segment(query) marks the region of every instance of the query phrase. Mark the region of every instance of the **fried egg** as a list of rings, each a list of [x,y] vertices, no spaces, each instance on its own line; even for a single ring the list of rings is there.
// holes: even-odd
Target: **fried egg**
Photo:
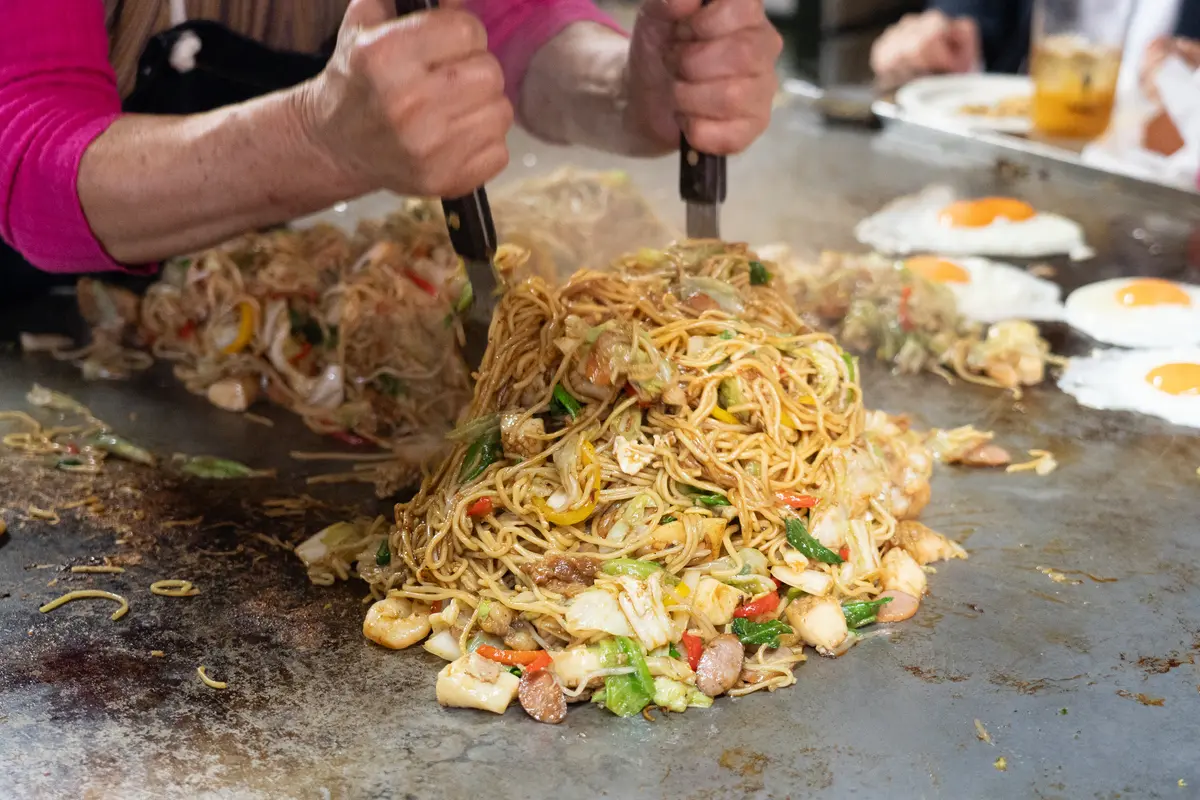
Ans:
[[[983,323],[991,323],[1013,319],[1039,321],[1062,319],[1061,289],[1053,282],[1034,276],[1015,266],[978,257],[954,258],[939,256],[912,256],[900,263],[915,275],[943,285],[955,296],[959,312],[968,319]]]
[[[1154,278],[1143,277],[1106,280],[1082,287],[1069,295],[1065,305],[1065,320],[1074,328],[1100,342],[1127,347],[1165,347],[1200,344],[1200,287]]]
[[[1200,428],[1200,347],[1151,350],[1096,350],[1089,357],[1071,359],[1057,384],[1082,405],[1097,409],[1134,411],[1158,417],[1178,425]]]
[[[1038,211],[1026,202],[1011,197],[989,197],[961,200],[949,186],[932,186],[916,195],[900,198],[858,224],[855,231],[858,241],[888,255],[904,255],[923,252],[953,255],[998,256],[1029,258],[1066,254],[1076,261],[1090,258],[1094,253],[1086,245],[1082,229],[1076,222],[1059,215]]]

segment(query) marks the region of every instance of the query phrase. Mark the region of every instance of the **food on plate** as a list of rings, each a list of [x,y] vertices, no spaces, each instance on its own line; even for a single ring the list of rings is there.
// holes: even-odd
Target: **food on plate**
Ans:
[[[1158,417],[1181,426],[1200,427],[1200,349],[1193,347],[1150,350],[1097,350],[1087,357],[1072,358],[1057,383],[1062,390],[1073,396],[1082,405],[1097,409],[1134,411]]]
[[[1074,328],[1103,343],[1127,347],[1159,348],[1200,343],[1200,287],[1157,278],[1135,277],[1106,280],[1084,286],[1069,294],[1065,306],[1065,320]]]
[[[965,104],[959,108],[959,113],[969,116],[975,116],[987,118],[1028,117],[1031,111],[1032,95],[1024,94],[1005,97],[991,103]]]
[[[1011,197],[962,198],[950,187],[936,184],[916,194],[897,199],[857,225],[855,234],[859,242],[887,255],[907,255],[911,253],[939,253],[948,255],[1001,256],[1028,258],[1066,254],[1076,260],[1088,259],[1093,253],[1086,245],[1082,228],[1075,222],[1061,215],[1037,210],[1027,202]]]
[[[1052,321],[1060,319],[1063,312],[1060,287],[1051,281],[1035,276],[1016,266],[977,257],[951,257],[920,255],[907,257],[900,263],[903,268],[929,281],[943,285],[954,295],[959,313],[975,322],[989,323],[1011,320]]]
[[[1046,364],[1053,360],[1049,346],[1032,323],[1021,320],[1005,320],[985,328],[961,315],[955,293],[946,281],[929,280],[922,273],[938,277],[955,276],[958,262],[933,263],[922,269],[909,269],[902,263],[876,254],[822,253],[816,264],[799,262],[785,246],[760,247],[782,268],[805,318],[818,327],[832,331],[844,346],[860,352],[874,352],[879,359],[895,364],[901,372],[915,372],[925,369],[1020,393],[1020,387],[1039,384],[1044,378]],[[1008,295],[1016,306],[1020,288]]]
[[[789,686],[808,646],[825,655],[841,655],[877,620],[909,618],[927,589],[920,559],[963,556],[962,551],[927,528],[897,540],[898,520],[914,517],[928,501],[932,456],[905,420],[865,410],[854,360],[829,336],[802,323],[766,265],[743,245],[697,242],[625,257],[607,272],[580,271],[557,291],[536,277],[509,289],[502,299],[471,407],[452,435],[454,450],[426,479],[412,501],[396,506],[396,523],[386,532],[355,526],[333,541],[322,531],[304,559],[311,575],[325,583],[348,571],[347,551],[356,548],[356,569],[377,598],[363,626],[366,637],[390,649],[416,644],[450,662],[437,677],[437,699],[445,705],[504,712],[516,699],[535,720],[559,722],[568,703],[588,699],[623,717],[656,706],[676,711],[711,705],[713,697]]]

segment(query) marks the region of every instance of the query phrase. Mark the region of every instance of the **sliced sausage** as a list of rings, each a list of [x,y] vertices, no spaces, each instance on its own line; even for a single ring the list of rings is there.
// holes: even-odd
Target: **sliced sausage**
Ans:
[[[716,697],[726,692],[735,685],[742,670],[744,657],[744,647],[737,637],[731,634],[722,634],[711,641],[704,650],[697,665],[697,686],[701,692],[710,697]]]
[[[1006,466],[1011,463],[1011,456],[1003,447],[987,442],[976,447],[964,454],[959,461],[963,465],[973,467],[993,467]]]
[[[526,672],[521,678],[518,691],[518,697],[522,706],[531,717],[540,722],[554,724],[561,722],[566,717],[567,707],[566,699],[556,676],[546,668],[533,672]]]
[[[879,607],[876,616],[877,621],[881,623],[897,622],[906,620],[912,617],[918,609],[920,604],[920,599],[910,594],[896,590],[881,593],[877,599],[891,598],[890,602],[885,603]]]

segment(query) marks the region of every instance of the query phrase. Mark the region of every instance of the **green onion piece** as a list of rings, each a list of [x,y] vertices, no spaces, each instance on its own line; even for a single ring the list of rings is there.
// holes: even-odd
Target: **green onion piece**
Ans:
[[[793,601],[808,594],[806,591],[796,587],[789,587],[786,594],[786,599],[789,601]]]
[[[667,515],[660,520],[660,524],[665,525],[675,521],[678,519],[672,515]]]
[[[734,339],[735,333],[731,330],[724,330],[719,334],[718,338],[726,341]]]
[[[606,561],[600,568],[604,574],[612,576],[629,576],[644,580],[650,575],[663,569],[659,563],[629,558],[617,558]]]
[[[106,432],[95,436],[89,439],[88,443],[97,448],[127,460],[146,465],[153,465],[155,461],[153,455],[146,450],[133,444],[127,440]]]
[[[713,494],[709,495],[699,495],[696,498],[700,503],[708,507],[714,507],[731,506],[730,502],[725,496],[718,494]]]
[[[849,353],[843,352],[841,354],[843,361],[847,364],[849,378],[852,382],[856,380],[857,369],[856,368],[857,359]]]
[[[453,309],[458,313],[463,313],[470,307],[473,301],[473,287],[469,280],[464,283]]]
[[[522,669],[516,666],[508,667],[508,672],[518,677],[522,677],[523,673]]]
[[[668,653],[670,657],[677,660],[682,658],[681,654],[673,642],[669,644]]]
[[[808,558],[828,564],[843,564],[843,559],[835,552],[826,547],[810,534],[802,521],[795,517],[788,517],[785,523],[786,527],[786,536],[789,543]]]
[[[390,564],[391,558],[391,554],[388,539],[385,538],[381,543],[376,553],[375,559],[377,566],[386,566]]]
[[[229,479],[251,477],[261,473],[242,463],[230,460],[209,456],[196,456],[188,459],[181,467],[181,471],[186,474],[205,479]]]
[[[465,483],[473,480],[480,475],[491,465],[500,459],[502,455],[502,447],[500,431],[496,430],[486,432],[477,439],[468,447],[459,476],[460,482]]]
[[[842,608],[848,627],[854,630],[875,623],[878,610],[882,605],[892,601],[890,596],[872,601],[855,601],[842,604]]]
[[[477,618],[481,621],[486,620],[490,612],[491,602],[487,599],[481,599],[478,608]]]
[[[758,261],[749,261],[750,273],[750,281],[752,285],[765,285],[769,283],[772,277],[765,265]]]
[[[381,373],[374,378],[373,382],[378,389],[385,394],[394,398],[406,393],[406,387],[404,381],[388,373]]]
[[[777,619],[765,622],[755,622],[745,618],[737,618],[733,620],[732,631],[744,645],[764,645],[774,648],[779,647],[779,637],[784,634],[789,634],[793,632],[791,627]]]
[[[576,419],[582,408],[581,404],[560,384],[556,383],[553,389],[551,405],[552,410],[563,415],[570,416],[572,420]]]

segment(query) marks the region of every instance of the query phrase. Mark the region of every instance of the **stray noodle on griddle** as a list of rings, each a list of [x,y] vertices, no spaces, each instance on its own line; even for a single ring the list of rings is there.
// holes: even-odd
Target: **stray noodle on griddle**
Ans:
[[[409,503],[398,505],[392,530],[351,522],[322,531],[297,549],[315,580],[325,583],[348,574],[351,561],[379,598],[364,621],[365,636],[389,648],[418,644],[451,662],[437,678],[439,702],[502,712],[516,695],[532,717],[552,723],[563,719],[566,699],[588,698],[623,716],[656,705],[677,711],[711,704],[711,697],[790,686],[806,645],[837,655],[856,641],[855,627],[912,616],[925,589],[924,562],[965,555],[958,546],[908,519],[928,501],[932,459],[921,437],[899,420],[864,410],[855,361],[832,338],[802,323],[764,265],[742,245],[694,242],[623,258],[609,272],[580,272],[558,291],[535,278],[508,289],[496,313],[489,350],[466,419],[451,436],[456,446]]]

